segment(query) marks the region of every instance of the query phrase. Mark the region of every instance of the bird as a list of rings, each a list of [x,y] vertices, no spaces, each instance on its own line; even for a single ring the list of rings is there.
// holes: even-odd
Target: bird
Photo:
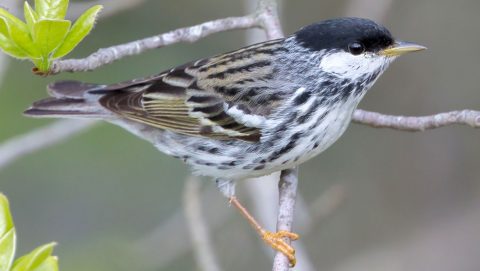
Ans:
[[[265,175],[297,166],[321,153],[338,140],[348,127],[354,111],[364,96],[382,74],[397,57],[406,53],[424,50],[424,46],[395,39],[387,28],[369,19],[347,17],[321,21],[304,27],[287,37],[254,44],[237,50],[190,62],[148,77],[108,85],[68,81],[59,81],[48,85],[47,90],[50,97],[33,103],[25,112],[26,116],[39,117],[101,119],[119,126],[150,142],[160,151],[181,160],[190,166],[194,174],[213,177],[219,189],[250,222],[265,242],[288,257],[292,266],[296,263],[295,249],[285,242],[285,238],[298,239],[298,234],[283,231],[271,232],[262,228],[235,197],[235,184],[238,180]]]

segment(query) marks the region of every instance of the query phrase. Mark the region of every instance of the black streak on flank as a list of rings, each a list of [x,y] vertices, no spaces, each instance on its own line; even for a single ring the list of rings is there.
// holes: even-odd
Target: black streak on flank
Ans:
[[[295,133],[290,139],[290,142],[281,149],[272,153],[268,160],[271,161],[273,161],[277,159],[284,154],[288,153],[289,151],[293,149],[296,145],[297,140],[303,135],[302,133],[298,132],[299,133]]]
[[[308,91],[304,91],[304,92],[297,96],[294,100],[294,105],[298,106],[304,103],[310,98],[312,93]]]
[[[237,165],[241,163],[238,161],[231,161],[229,162],[222,162],[221,165],[226,166],[232,167]]]
[[[344,101],[345,100],[350,97],[353,91],[356,84],[352,83],[345,85],[341,90],[341,97]]]
[[[209,149],[208,152],[212,154],[218,154],[219,153],[219,149],[214,147],[214,148]]]
[[[309,120],[316,111],[321,102],[321,101],[317,99],[314,104],[310,107],[306,113],[298,117],[297,122],[298,124],[302,124]]]
[[[278,126],[274,132],[276,134],[282,132],[286,130],[288,126],[292,125],[293,121],[297,118],[297,114],[298,115],[296,111],[292,112],[288,119],[289,120],[287,120],[283,122]]]
[[[257,166],[254,168],[252,169],[255,170],[260,170],[265,168],[265,165],[261,165]]]
[[[318,117],[317,121],[308,128],[309,130],[313,130],[316,127],[322,122],[329,112],[327,111],[325,111],[322,115]]]

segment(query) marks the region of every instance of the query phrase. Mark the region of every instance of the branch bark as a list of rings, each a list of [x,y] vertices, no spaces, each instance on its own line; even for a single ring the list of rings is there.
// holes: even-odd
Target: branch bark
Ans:
[[[297,190],[298,184],[298,168],[293,169],[285,170],[281,172],[279,184],[279,208],[277,220],[277,231],[292,231],[293,219],[295,207]],[[289,270],[290,266],[289,260],[282,252],[277,252],[274,258],[273,266],[272,271],[280,271]],[[290,243],[290,240],[285,240],[289,243]]]
[[[404,131],[424,131],[428,129],[433,129],[455,124],[467,125],[474,128],[480,128],[480,111],[468,110],[453,111],[426,116],[398,116],[381,114],[376,112],[371,112],[363,110],[355,110],[353,117],[353,121],[357,123],[367,125],[376,128],[389,128]]]
[[[295,205],[297,196],[298,178],[298,168],[293,169],[283,170],[281,173],[278,187],[279,191],[279,204],[276,231],[286,231],[291,232],[293,223]],[[259,18],[262,26],[266,33],[268,39],[274,39],[283,38],[284,36],[280,23],[278,13],[277,4],[277,0],[259,0],[259,10],[262,10],[256,18]],[[289,259],[281,252],[277,251],[274,258],[272,270],[275,271],[288,271],[290,267]],[[286,242],[290,243],[290,239],[286,238]]]
[[[260,27],[259,20],[254,16],[250,15],[241,17],[231,17],[207,22],[193,26],[178,29],[162,34],[128,43],[101,49],[87,57],[82,59],[78,59],[60,60],[53,63],[51,71],[52,74],[63,72],[81,72],[94,70],[104,65],[110,64],[117,60],[130,56],[141,54],[149,50],[159,48],[181,42],[187,42],[192,43],[211,34],[237,29],[245,29],[249,28]]]

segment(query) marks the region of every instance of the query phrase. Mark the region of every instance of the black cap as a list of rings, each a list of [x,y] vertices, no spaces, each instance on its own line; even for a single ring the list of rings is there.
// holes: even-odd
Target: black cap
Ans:
[[[372,52],[376,52],[386,48],[394,44],[394,39],[389,31],[383,26],[378,24],[373,21],[368,19],[348,17],[349,18],[340,18],[328,20],[306,26],[301,29],[294,34],[297,41],[305,47],[316,51],[334,49],[348,50],[348,45],[357,42],[362,43],[366,51]]]

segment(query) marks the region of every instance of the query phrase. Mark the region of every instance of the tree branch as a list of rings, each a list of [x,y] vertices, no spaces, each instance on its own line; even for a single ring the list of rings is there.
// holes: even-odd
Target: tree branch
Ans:
[[[476,128],[480,128],[480,111],[469,110],[453,111],[427,116],[400,116],[388,115],[362,110],[355,110],[353,117],[353,121],[357,123],[371,126],[377,128],[389,128],[404,131],[424,131],[428,129],[433,129],[455,124],[467,125]]]
[[[291,232],[292,228],[295,205],[296,201],[296,197],[298,182],[298,170],[296,167],[295,169],[283,170],[281,173],[279,184],[279,208],[277,220],[277,231],[287,231]],[[289,270],[289,260],[282,252],[277,252],[275,256],[272,271],[278,271]],[[289,243],[290,243],[290,240],[285,240]]]
[[[278,12],[277,4],[277,0],[260,0],[258,6],[259,11],[256,16],[259,22],[265,31],[267,35],[267,39],[274,39],[283,38],[284,36],[279,19]]]
[[[80,59],[59,60],[54,62],[50,73],[54,74],[62,72],[75,72],[90,71],[128,56],[138,55],[152,49],[160,48],[166,46],[181,42],[187,42],[192,43],[211,34],[237,29],[245,29],[249,28],[260,27],[259,22],[256,16],[249,15],[241,17],[231,17],[207,22],[197,25],[189,27],[181,28],[162,34],[128,43],[101,49],[86,58]]]
[[[295,169],[282,170],[280,177],[278,188],[279,188],[279,206],[277,218],[277,231],[287,231],[291,232],[292,230],[298,183],[298,170],[296,167]],[[259,10],[262,10],[258,17],[261,21],[261,24],[265,31],[268,39],[275,39],[284,37],[284,35],[280,23],[277,8],[277,0],[259,0]],[[272,270],[275,271],[288,271],[290,267],[289,259],[281,252],[277,251],[275,255]],[[290,243],[290,239],[286,238],[286,242]]]

